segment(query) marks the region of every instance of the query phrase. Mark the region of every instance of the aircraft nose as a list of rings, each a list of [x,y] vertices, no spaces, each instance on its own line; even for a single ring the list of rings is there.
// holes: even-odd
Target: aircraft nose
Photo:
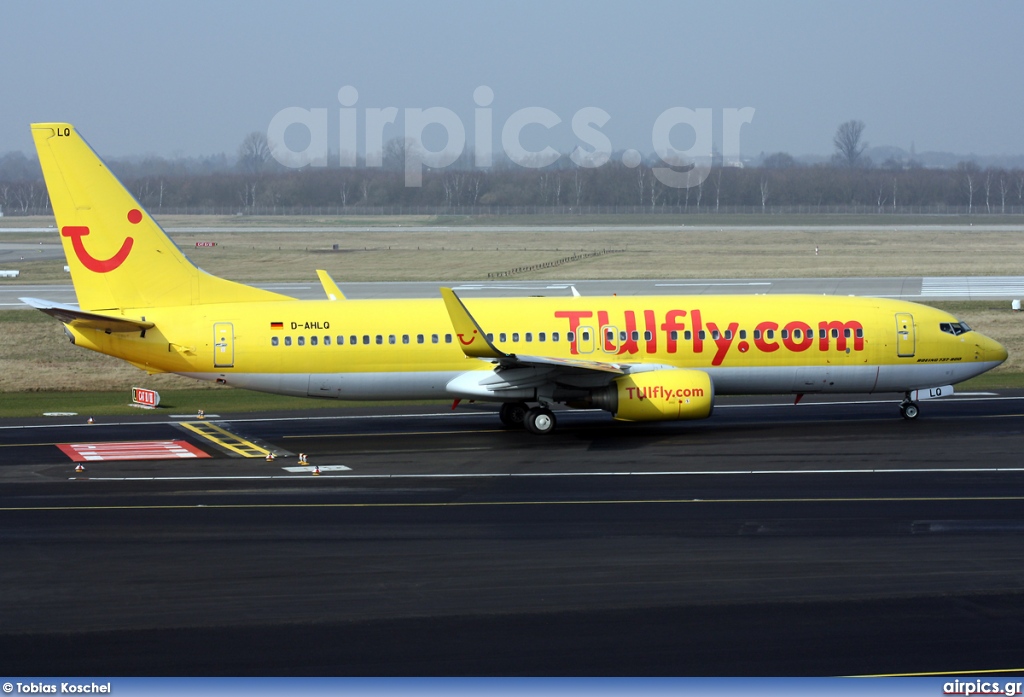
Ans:
[[[979,342],[979,358],[984,361],[993,361],[997,363],[1003,363],[1008,357],[1008,353],[1005,347],[998,342],[988,337],[982,337],[983,341]]]

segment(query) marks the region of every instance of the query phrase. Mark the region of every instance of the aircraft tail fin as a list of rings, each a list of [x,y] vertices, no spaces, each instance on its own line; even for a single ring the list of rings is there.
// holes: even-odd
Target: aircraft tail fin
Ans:
[[[212,276],[194,266],[122,184],[71,125],[63,123],[32,123],[33,136],[80,307],[85,310],[101,310],[293,299],[288,297]]]

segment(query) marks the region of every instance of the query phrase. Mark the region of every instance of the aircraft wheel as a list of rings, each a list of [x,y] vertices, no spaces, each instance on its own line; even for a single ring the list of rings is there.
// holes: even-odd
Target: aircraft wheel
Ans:
[[[499,417],[503,425],[509,428],[520,428],[524,427],[524,420],[529,408],[525,403],[503,403],[500,408]]]
[[[900,405],[901,416],[905,419],[909,420],[913,420],[917,418],[919,414],[919,408],[917,404],[913,402],[908,402]]]
[[[535,407],[528,410],[525,417],[524,424],[527,430],[531,433],[538,435],[545,435],[550,433],[554,430],[556,423],[555,417],[551,410],[545,407]]]

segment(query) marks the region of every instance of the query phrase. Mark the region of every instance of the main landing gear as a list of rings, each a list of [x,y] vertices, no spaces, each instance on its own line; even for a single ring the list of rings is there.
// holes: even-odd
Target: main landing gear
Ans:
[[[499,418],[507,428],[524,428],[531,433],[538,435],[545,435],[550,433],[555,429],[556,423],[555,416],[549,408],[543,405],[532,407],[520,402],[521,403],[503,403],[500,409]]]
[[[909,393],[907,393],[904,398],[899,407],[901,416],[907,420],[913,420],[917,418],[919,414],[919,408],[918,404],[910,399]]]

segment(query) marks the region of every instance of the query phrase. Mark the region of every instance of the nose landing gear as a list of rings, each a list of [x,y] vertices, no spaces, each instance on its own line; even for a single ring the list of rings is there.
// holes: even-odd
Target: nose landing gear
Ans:
[[[913,420],[917,418],[919,414],[919,408],[918,404],[910,399],[909,393],[907,393],[904,398],[899,407],[902,418],[909,420]]]

